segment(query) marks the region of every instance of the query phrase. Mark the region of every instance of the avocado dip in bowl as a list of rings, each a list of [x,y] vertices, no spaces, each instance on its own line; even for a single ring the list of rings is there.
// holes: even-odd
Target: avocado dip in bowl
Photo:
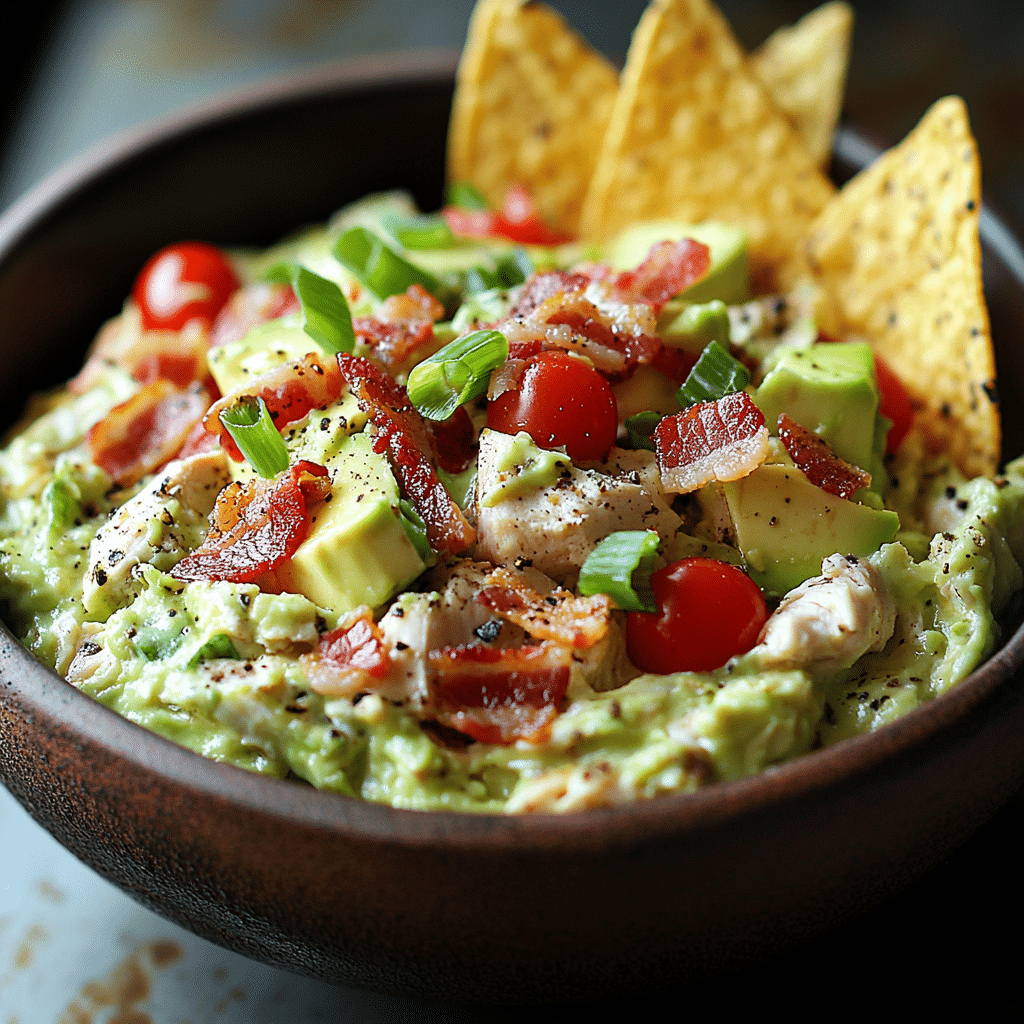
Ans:
[[[964,683],[881,730],[811,753],[757,775],[686,794],[566,815],[517,816],[400,810],[251,774],[198,756],[115,715],[34,661],[5,629],[0,660],[0,746],[4,784],[61,843],[139,900],[207,938],[264,961],[319,977],[452,999],[556,1000],[626,993],[703,977],[798,942],[886,897],[925,870],[984,821],[1021,782],[1024,759],[1012,741],[1021,724],[1021,631],[1008,622],[1004,646]],[[3,342],[12,422],[22,397],[67,379],[80,367],[86,342],[129,292],[139,267],[161,246],[187,238],[258,246],[274,242],[298,225],[323,221],[337,208],[370,192],[406,188],[426,211],[440,206],[454,59],[444,56],[352,68],[220,104],[121,143],[50,180],[9,211],[0,227],[0,294],[5,312]],[[1019,355],[1008,345],[1021,329],[1020,248],[990,216],[982,225],[989,302],[1004,394],[1014,393],[1024,374]],[[837,146],[836,173],[845,178],[869,155],[855,135],[844,133]],[[1024,435],[1013,409],[1004,414],[1005,454],[1019,453]]]

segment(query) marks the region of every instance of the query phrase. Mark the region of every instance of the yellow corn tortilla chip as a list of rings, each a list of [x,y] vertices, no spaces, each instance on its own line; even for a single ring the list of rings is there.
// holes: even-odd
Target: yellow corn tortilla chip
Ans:
[[[635,31],[602,150],[581,217],[581,234],[594,238],[606,237],[637,221],[668,217],[687,222],[713,219],[743,226],[748,234],[752,274],[759,290],[771,289],[787,276],[785,271],[807,229],[834,191],[749,65],[723,16],[706,0],[652,0]]]
[[[948,96],[934,104],[904,141],[881,156],[842,189],[813,224],[805,243],[810,270],[834,302],[841,330],[865,336],[906,385],[919,412],[917,418],[932,446],[946,451],[967,477],[996,472],[1000,450],[1000,429],[995,380],[995,363],[982,284],[979,234],[980,176],[978,154],[962,99]]]
[[[750,57],[754,69],[768,88],[775,103],[796,129],[819,166],[827,166],[830,158],[833,134],[841,112],[848,66],[854,13],[847,3],[836,0],[812,11],[795,24],[775,31]]]
[[[512,0],[481,0],[474,9],[459,69],[448,142],[448,180],[465,181],[477,187],[494,207],[500,208],[510,185],[524,185],[533,197],[543,220],[554,228],[576,233],[580,213],[619,83],[615,69],[574,33],[559,15],[543,5]]]

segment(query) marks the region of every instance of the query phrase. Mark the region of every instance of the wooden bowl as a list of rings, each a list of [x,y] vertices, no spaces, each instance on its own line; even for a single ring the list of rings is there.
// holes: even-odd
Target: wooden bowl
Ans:
[[[34,661],[4,627],[0,640],[0,778],[37,821],[78,857],[148,907],[207,938],[251,957],[315,977],[450,1000],[529,1002],[620,996],[694,981],[790,948],[874,906],[918,877],[986,821],[1024,780],[1023,628],[1009,629],[1006,645],[956,690],[877,732],[805,756],[761,775],[691,795],[566,816],[480,816],[393,810],[207,761],[116,716]],[[7,422],[15,418],[24,396],[73,374],[98,324],[118,310],[138,267],[160,245],[191,236],[222,243],[267,243],[369,191],[407,186],[427,210],[440,203],[454,56],[447,54],[364,62],[214,104],[116,142],[48,179],[0,218],[0,342]],[[1000,222],[986,211],[983,222],[986,275],[1004,395],[1024,388],[1024,254]],[[874,151],[848,131],[837,143],[836,176],[846,177]],[[1016,403],[1005,410],[1008,454],[1024,449],[1024,411]]]

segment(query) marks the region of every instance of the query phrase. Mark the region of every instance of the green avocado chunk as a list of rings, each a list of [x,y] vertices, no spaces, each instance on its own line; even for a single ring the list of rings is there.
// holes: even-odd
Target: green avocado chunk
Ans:
[[[694,226],[671,220],[657,220],[631,226],[607,243],[602,258],[617,270],[634,269],[645,259],[652,245],[665,240],[693,239],[709,247],[711,264],[707,274],[674,297],[690,303],[705,303],[717,299],[729,304],[745,302],[750,296],[749,270],[746,233],[739,227],[709,221]]]
[[[289,561],[277,573],[283,590],[302,594],[317,605],[340,615],[361,605],[379,606],[421,574],[427,566],[406,533],[400,516],[398,486],[385,456],[374,452],[369,435],[357,434],[345,438],[338,454],[328,461],[332,479],[331,499],[313,507],[310,532]]]
[[[724,484],[723,488],[735,528],[737,541],[750,575],[769,595],[782,595],[809,578],[820,574],[823,559],[835,553],[865,557],[875,552],[881,545],[892,541],[901,525],[896,512],[877,509],[832,495],[808,481],[798,468],[790,465],[766,464],[740,480]]]
[[[874,362],[871,347],[862,343],[829,343],[786,351],[752,397],[764,416],[770,432],[777,436],[777,419],[784,413],[823,439],[837,456],[856,466],[871,470],[879,399],[874,376]]]

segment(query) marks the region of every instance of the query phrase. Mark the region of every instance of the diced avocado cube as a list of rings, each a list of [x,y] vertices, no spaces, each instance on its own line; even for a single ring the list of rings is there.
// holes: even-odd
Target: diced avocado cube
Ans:
[[[711,263],[708,273],[676,296],[692,303],[702,303],[717,299],[729,304],[744,302],[750,297],[750,284],[746,234],[741,228],[715,222],[690,225],[671,220],[659,220],[636,224],[626,229],[606,244],[602,258],[618,271],[636,268],[646,257],[652,245],[665,240],[675,241],[690,238],[709,246]]]
[[[879,398],[874,376],[874,361],[870,346],[860,343],[827,343],[786,351],[754,394],[752,399],[762,412],[771,433],[777,434],[777,420],[782,412],[822,438],[837,456],[861,468],[871,469]]]
[[[245,386],[255,377],[279,365],[301,360],[308,352],[323,354],[322,348],[304,330],[298,318],[289,316],[265,322],[252,328],[239,340],[209,350],[208,359],[210,371],[222,394],[227,395]]]
[[[835,553],[866,557],[893,540],[900,527],[899,517],[895,512],[853,502],[828,493],[810,482],[797,467],[766,463],[741,480],[724,484],[723,489],[736,532],[736,539],[750,575],[769,595],[781,595],[808,579],[820,574],[823,559]]]
[[[311,531],[287,564],[277,571],[278,582],[284,590],[302,594],[319,606],[340,615],[364,604],[376,608],[415,579],[427,567],[407,535],[398,515],[399,489],[385,455],[374,453],[369,436],[357,433],[345,439],[337,456],[330,460],[332,487],[330,499],[313,508]]]
[[[714,340],[728,351],[730,339],[730,322],[727,308],[724,302],[716,299],[706,303],[685,304],[679,307],[683,300],[674,300],[665,307],[658,322],[658,335],[666,345],[682,349],[697,357]]]

